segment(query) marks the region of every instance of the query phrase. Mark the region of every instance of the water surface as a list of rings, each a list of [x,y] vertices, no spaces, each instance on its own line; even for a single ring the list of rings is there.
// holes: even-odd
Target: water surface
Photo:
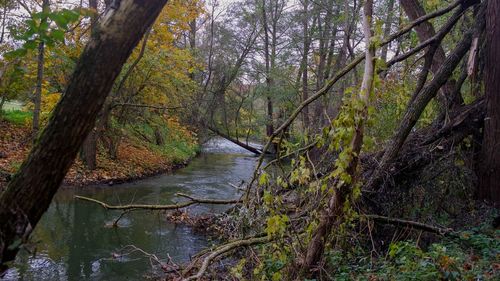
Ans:
[[[256,159],[252,154],[229,142],[221,139],[214,139],[204,145],[203,152],[186,167],[175,172],[134,182],[112,186],[92,186],[81,188],[66,188],[59,191],[50,207],[34,231],[33,241],[37,241],[37,251],[35,255],[24,252],[19,255],[15,267],[9,270],[2,280],[142,280],[147,276],[152,275],[159,268],[152,268],[149,259],[140,253],[127,254],[130,250],[123,247],[134,245],[162,259],[169,256],[177,262],[189,261],[190,256],[212,243],[207,237],[186,226],[173,224],[165,221],[163,212],[138,211],[127,214],[120,221],[118,228],[106,227],[120,215],[121,211],[108,211],[92,203],[75,200],[73,195],[80,195],[94,198],[112,204],[144,203],[149,204],[169,204],[181,201],[174,193],[181,192],[197,197],[227,199],[238,197],[238,191],[227,183],[238,184],[242,181],[248,180],[252,174]],[[212,205],[190,206],[188,210],[195,213],[220,212],[225,207]]]

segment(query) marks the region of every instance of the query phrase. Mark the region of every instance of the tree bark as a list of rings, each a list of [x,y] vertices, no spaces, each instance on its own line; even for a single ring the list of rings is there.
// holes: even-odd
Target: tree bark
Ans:
[[[500,206],[500,2],[496,0],[488,0],[487,4],[486,21],[486,42],[484,80],[486,104],[486,115],[484,127],[484,132],[479,171],[479,183],[478,194],[479,198],[489,200]]]
[[[161,11],[167,0],[122,0],[112,9],[108,9],[97,29],[92,36],[77,64],[64,95],[56,107],[46,128],[37,140],[28,157],[0,197],[0,220],[2,224],[0,230],[0,265],[14,259],[20,247],[26,240],[50,204],[53,197],[75,158],[86,135],[92,130],[98,114],[117,76],[130,54]]]

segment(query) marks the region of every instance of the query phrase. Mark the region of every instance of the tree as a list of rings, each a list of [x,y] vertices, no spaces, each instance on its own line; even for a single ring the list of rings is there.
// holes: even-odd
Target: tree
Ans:
[[[93,127],[97,116],[117,76],[126,60],[145,32],[153,23],[167,1],[163,0],[142,1],[138,0],[122,0],[104,15],[97,31],[92,36],[77,64],[63,97],[56,107],[49,123],[35,143],[28,157],[0,197],[0,220],[2,224],[0,231],[0,264],[5,265],[6,262],[14,259],[21,245],[26,241],[43,214],[47,210],[65,175],[73,162],[84,139]]]
[[[33,138],[35,138],[38,133],[40,126],[41,99],[42,92],[43,74],[45,58],[45,43],[42,39],[38,44],[37,70],[37,78],[35,91],[33,99],[34,106],[33,115]],[[49,13],[50,5],[49,0],[43,0],[42,7],[42,13]],[[47,16],[42,16],[40,26],[47,25]]]
[[[485,70],[484,85],[486,101],[486,116],[484,126],[484,133],[481,154],[479,172],[479,187],[478,192],[479,198],[490,200],[497,204],[500,204],[500,105],[500,2],[495,0],[488,0],[487,4],[486,21],[486,25]]]

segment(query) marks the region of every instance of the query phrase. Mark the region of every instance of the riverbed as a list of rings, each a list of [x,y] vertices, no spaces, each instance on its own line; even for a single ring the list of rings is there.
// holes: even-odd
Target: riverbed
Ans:
[[[159,269],[151,266],[150,259],[138,251],[130,254],[132,245],[165,260],[169,256],[176,262],[186,262],[194,254],[215,242],[187,226],[166,222],[164,213],[148,211],[136,211],[126,214],[119,222],[119,227],[109,227],[121,213],[120,211],[108,211],[95,204],[74,199],[75,195],[87,196],[112,204],[142,203],[147,204],[171,204],[184,200],[175,196],[175,193],[180,192],[202,198],[229,199],[240,197],[240,192],[228,183],[239,185],[250,178],[256,163],[256,159],[253,154],[223,139],[213,139],[204,145],[202,153],[187,166],[171,174],[161,175],[129,183],[111,186],[89,186],[81,188],[63,188],[56,195],[49,209],[35,229],[32,240],[36,242],[36,253],[28,254],[25,250],[19,255],[14,267],[9,270],[2,280],[142,280],[157,273]],[[198,205],[187,208],[188,212],[197,214],[220,212],[228,207],[222,206]]]

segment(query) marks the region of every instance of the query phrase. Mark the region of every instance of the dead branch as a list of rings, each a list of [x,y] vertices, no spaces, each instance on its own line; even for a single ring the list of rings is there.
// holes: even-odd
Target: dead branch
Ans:
[[[135,204],[121,205],[111,205],[101,201],[92,198],[81,196],[75,196],[75,199],[77,199],[94,203],[100,205],[105,209],[110,210],[139,210],[137,209],[146,210],[173,210],[187,207],[196,204],[217,204],[221,205],[226,204],[235,204],[243,202],[238,199],[222,200],[214,199],[196,198],[186,194],[181,193],[177,193],[176,196],[183,197],[190,199],[189,201],[183,202],[177,204],[161,205]]]
[[[144,104],[125,103],[117,103],[113,104],[112,108],[121,106],[122,107],[129,107],[148,108],[160,110],[174,110],[181,109],[185,108],[185,106],[181,106],[171,107],[160,106]]]
[[[266,243],[271,241],[273,239],[269,236],[263,236],[259,237],[255,237],[247,238],[240,240],[233,241],[222,245],[210,252],[210,254],[205,257],[197,273],[182,280],[184,281],[195,280],[200,280],[205,273],[211,263],[217,258],[223,254],[236,249],[240,247],[244,247],[249,246]]]
[[[419,222],[412,221],[395,218],[385,217],[387,216],[373,215],[365,215],[365,217],[374,221],[378,223],[396,225],[396,226],[412,228],[429,232],[437,234],[444,236],[454,236],[455,232],[450,228],[443,228],[430,225]]]

